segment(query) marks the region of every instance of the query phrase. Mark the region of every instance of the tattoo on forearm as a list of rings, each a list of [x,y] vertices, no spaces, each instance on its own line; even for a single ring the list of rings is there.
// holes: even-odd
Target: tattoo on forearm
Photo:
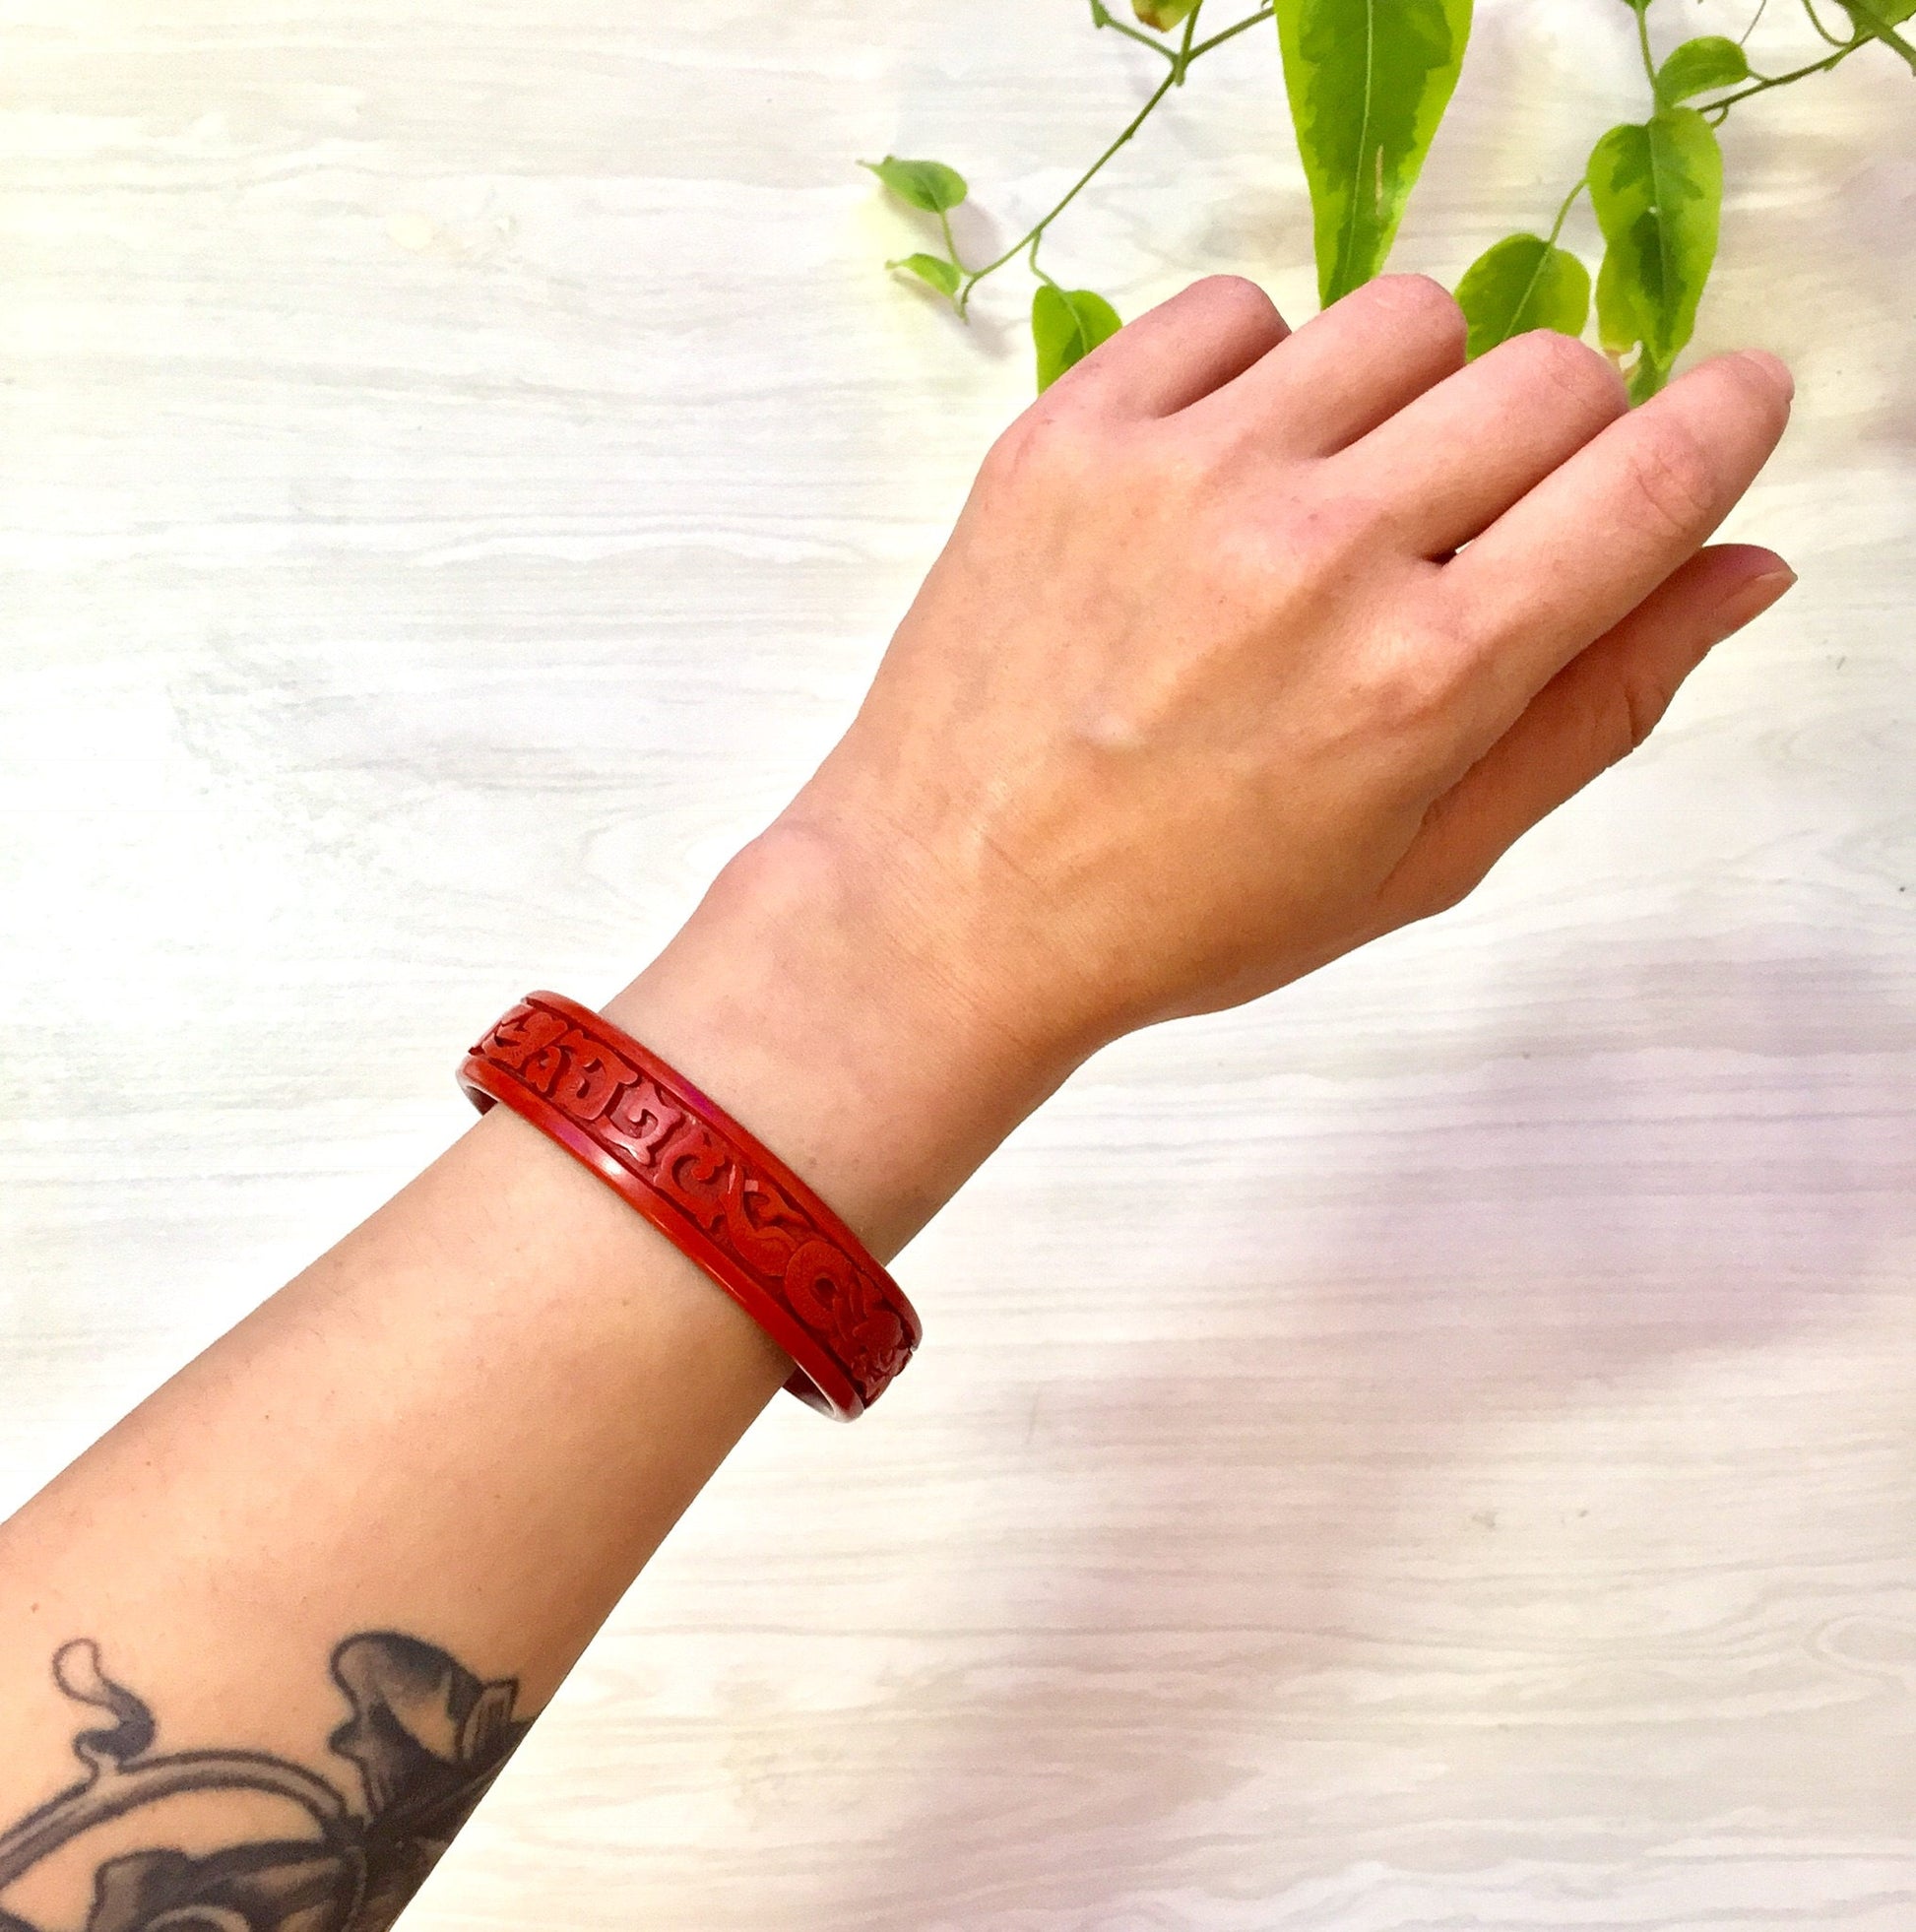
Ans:
[[[269,1754],[212,1749],[156,1755],[157,1722],[146,1702],[106,1675],[93,1640],[69,1642],[53,1658],[53,1678],[66,1697],[111,1718],[77,1732],[72,1748],[86,1771],[77,1783],[0,1835],[0,1932],[66,1932],[9,1913],[5,1896],[26,1874],[104,1823],[150,1813],[155,1844],[98,1863],[85,1932],[386,1932],[531,1726],[515,1713],[516,1680],[483,1682],[443,1650],[405,1635],[368,1632],[349,1638],[332,1653],[331,1674],[352,1714],[328,1739],[330,1750],[353,1768],[330,1778]],[[302,1835],[244,1841],[196,1856],[167,1843],[166,1801],[206,1792],[267,1793],[303,1810],[312,1823]]]

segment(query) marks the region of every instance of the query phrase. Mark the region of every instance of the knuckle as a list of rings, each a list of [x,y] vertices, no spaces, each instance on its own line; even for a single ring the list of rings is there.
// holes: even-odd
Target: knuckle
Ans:
[[[1582,342],[1556,330],[1539,329],[1514,338],[1498,353],[1532,373],[1539,382],[1559,392],[1581,412],[1607,419],[1616,419],[1628,412],[1628,395],[1622,376],[1608,358]]]
[[[1179,335],[1232,350],[1248,361],[1268,352],[1284,339],[1289,328],[1270,296],[1255,282],[1238,275],[1212,275],[1191,284],[1168,305],[1178,310]]]
[[[1301,569],[1297,550],[1287,537],[1279,536],[1252,521],[1233,517],[1206,528],[1204,576],[1211,589],[1233,609],[1289,612],[1308,602],[1308,574]]]
[[[1026,410],[990,446],[980,474],[993,488],[1017,491],[1033,487],[1047,488],[1083,483],[1102,466],[1098,426],[1087,414],[1071,409],[1065,402],[1045,400]]]
[[[1170,510],[1202,503],[1216,480],[1216,459],[1212,450],[1200,440],[1174,435],[1147,432],[1115,438],[1101,454],[1105,469],[1132,477],[1151,501]]]
[[[1354,570],[1375,547],[1389,520],[1385,506],[1373,499],[1352,492],[1325,496],[1299,509],[1286,534],[1295,568],[1309,579],[1331,582]]]
[[[1501,846],[1487,846],[1480,826],[1474,824],[1468,807],[1460,808],[1455,794],[1438,798],[1424,813],[1412,856],[1401,873],[1402,888],[1393,924],[1407,924],[1446,914],[1467,899],[1483,882],[1501,855]]]
[[[1460,695],[1458,653],[1453,640],[1439,632],[1406,639],[1386,655],[1369,680],[1367,709],[1371,728],[1394,739],[1423,738],[1456,711]]]
[[[1467,899],[1483,881],[1488,869],[1455,869],[1437,877],[1421,900],[1416,913],[1420,919],[1438,917],[1453,911]]]
[[[1279,311],[1265,290],[1249,278],[1232,274],[1218,274],[1205,277],[1192,284],[1187,291],[1190,298],[1224,312],[1239,314],[1257,320],[1275,320]]]
[[[1635,495],[1651,521],[1674,537],[1696,542],[1717,520],[1716,465],[1704,440],[1694,427],[1669,417],[1637,440],[1631,459],[1631,483]]]
[[[1452,339],[1460,355],[1468,336],[1468,323],[1460,306],[1450,291],[1433,278],[1420,274],[1396,274],[1379,277],[1367,286],[1373,292],[1373,300],[1403,318],[1406,324],[1421,334],[1447,341]]]
[[[1625,673],[1612,681],[1593,730],[1598,762],[1606,766],[1617,762],[1642,746],[1664,715],[1675,692],[1664,678],[1640,671]]]

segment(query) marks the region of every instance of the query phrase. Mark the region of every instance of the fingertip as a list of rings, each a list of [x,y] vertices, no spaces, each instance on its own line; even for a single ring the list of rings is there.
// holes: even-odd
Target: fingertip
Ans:
[[[1712,643],[1719,642],[1744,627],[1779,602],[1798,581],[1797,573],[1779,556],[1772,552],[1756,551],[1762,565],[1752,572],[1740,574],[1738,582],[1719,602],[1712,613]]]
[[[1787,407],[1794,396],[1795,384],[1793,375],[1787,364],[1772,353],[1759,349],[1747,349],[1737,353],[1740,359],[1750,365],[1776,389]]]
[[[1746,579],[1775,571],[1791,571],[1792,567],[1782,555],[1765,546],[1744,543],[1726,543],[1707,546],[1698,555],[1711,561],[1718,570]]]

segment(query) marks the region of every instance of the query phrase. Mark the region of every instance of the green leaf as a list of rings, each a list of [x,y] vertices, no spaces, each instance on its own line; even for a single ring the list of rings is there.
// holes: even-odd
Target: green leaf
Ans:
[[[1599,340],[1604,351],[1615,358],[1626,356],[1638,346],[1640,335],[1635,306],[1626,290],[1619,257],[1607,249],[1601,262],[1595,288],[1595,301]]]
[[[1637,357],[1628,377],[1628,394],[1631,404],[1640,403],[1658,391],[1669,378],[1669,364],[1658,361],[1649,350],[1640,346],[1635,308],[1625,288],[1617,257],[1606,253],[1597,278],[1596,292],[1599,338],[1604,350],[1620,361],[1635,350]]]
[[[1032,311],[1032,330],[1037,353],[1037,384],[1040,394],[1104,342],[1117,333],[1121,324],[1118,315],[1104,298],[1089,290],[1065,290],[1046,282],[1035,292]]]
[[[1588,318],[1591,290],[1589,273],[1578,258],[1533,233],[1515,233],[1495,244],[1466,271],[1455,292],[1469,324],[1467,355],[1472,359],[1514,336],[1542,327],[1580,337]]]
[[[1722,161],[1716,137],[1701,113],[1686,106],[1659,110],[1648,123],[1614,127],[1595,146],[1587,172],[1593,204],[1607,246],[1597,285],[1599,328],[1604,347],[1619,355],[1640,346],[1639,367],[1631,389],[1654,394],[1693,331],[1697,309],[1716,252],[1722,194]]]
[[[1457,80],[1471,28],[1472,0],[1275,0],[1287,92],[1312,204],[1320,298],[1326,306],[1381,271],[1409,197]]]
[[[1659,392],[1668,381],[1671,371],[1668,365],[1657,360],[1646,351],[1637,359],[1627,379],[1627,392],[1629,400],[1632,405],[1640,404]]]
[[[1867,0],[1865,5],[1852,5],[1850,0],[1839,0],[1848,12],[1865,28],[1875,25],[1896,27],[1916,14],[1916,0]]]
[[[859,162],[876,175],[889,190],[911,206],[928,213],[941,214],[959,205],[967,198],[968,186],[963,177],[945,164],[929,160],[903,160],[888,156],[880,163]]]
[[[1168,31],[1179,26],[1194,11],[1199,0],[1133,0],[1133,13],[1143,25],[1161,32]]]
[[[887,269],[907,271],[948,297],[956,297],[960,283],[960,272],[954,263],[944,258],[922,252],[886,262]]]
[[[1721,35],[1703,35],[1681,43],[1664,61],[1657,75],[1656,92],[1660,106],[1674,106],[1697,95],[1738,85],[1752,77],[1745,51],[1737,42]]]

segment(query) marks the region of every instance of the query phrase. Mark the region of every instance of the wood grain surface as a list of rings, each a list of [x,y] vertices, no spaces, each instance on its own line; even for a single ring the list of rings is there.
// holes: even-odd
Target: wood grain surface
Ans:
[[[620,1610],[408,1924],[677,1932],[1384,1932],[1916,1928],[1916,82],[1870,56],[1734,116],[1723,261],[1698,347],[1761,342],[1799,369],[1797,424],[1734,530],[1788,551],[1801,589],[1703,671],[1650,747],[1524,844],[1470,906],[1240,1014],[1152,1032],[1103,1056],[1021,1131],[900,1263],[930,1343],[884,1407],[849,1434],[787,1402],[769,1415]],[[720,859],[774,811],[840,728],[993,433],[1030,392],[1021,282],[987,289],[969,333],[878,266],[917,242],[853,158],[927,152],[973,174],[975,248],[1042,209],[1142,97],[1152,67],[1062,0],[703,0],[669,10],[591,0],[3,0],[0,38],[0,883],[4,883],[0,1506],[19,1501],[166,1373],[385,1197],[467,1123],[451,1068],[476,1029],[530,984],[605,998],[663,941]],[[1055,235],[1052,267],[1134,311],[1209,268],[1253,273],[1297,315],[1310,307],[1307,207],[1264,34],[1220,53]],[[1593,135],[1642,107],[1627,11],[1612,0],[1482,0],[1476,46],[1397,256],[1449,280],[1499,232],[1547,220]],[[1660,33],[1747,23],[1717,0],[1662,0]],[[1752,47],[1772,66],[1799,50],[1800,15],[1773,7]]]

